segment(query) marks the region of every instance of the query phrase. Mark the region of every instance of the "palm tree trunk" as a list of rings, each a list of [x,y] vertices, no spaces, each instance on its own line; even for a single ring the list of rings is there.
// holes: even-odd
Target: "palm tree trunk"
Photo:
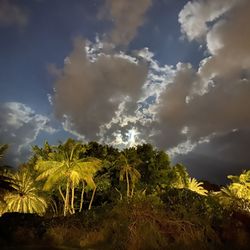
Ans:
[[[65,198],[62,192],[61,187],[60,185],[58,189],[59,189],[59,192],[63,200],[63,201],[65,205]]]
[[[71,205],[72,213],[74,214],[75,213],[74,204],[74,186],[72,183],[71,192]]]
[[[69,183],[67,180],[66,191],[65,201],[64,210],[64,216],[66,216],[69,209]]]
[[[51,198],[51,203],[52,201],[51,206],[55,217],[56,216],[58,215],[58,211],[56,202],[52,199]]]
[[[83,202],[85,187],[85,184],[83,180],[82,183],[82,189],[81,196],[80,205],[79,212],[83,211],[82,210]]]
[[[54,217],[56,214],[56,210],[55,212],[54,204],[50,203],[52,204],[50,204],[53,212]]]
[[[127,168],[125,173],[126,175],[127,189],[127,197],[129,197],[130,193],[130,187],[129,182],[129,178]]]
[[[94,198],[94,197],[96,190],[96,185],[93,190],[92,197],[91,196],[91,201],[90,201],[88,209],[90,210],[91,209]]]
[[[134,187],[132,187],[131,192],[131,197],[133,197],[134,191]]]
[[[120,197],[120,200],[124,199],[123,198],[122,194],[115,186],[115,190],[119,193]]]
[[[64,204],[64,216],[66,216],[66,199],[64,195],[63,194],[62,189],[61,191],[61,186],[58,187],[59,191],[59,192],[63,200]]]

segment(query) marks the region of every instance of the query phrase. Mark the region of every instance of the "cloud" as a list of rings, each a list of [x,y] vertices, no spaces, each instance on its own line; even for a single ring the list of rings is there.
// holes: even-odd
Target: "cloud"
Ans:
[[[154,59],[154,54],[147,48],[127,54],[123,52],[105,51],[104,45],[97,37],[96,42],[93,43],[79,39],[75,43],[75,47],[72,52],[65,60],[65,64],[63,69],[56,69],[55,82],[55,91],[52,101],[56,115],[62,123],[65,130],[76,136],[80,139],[91,140],[96,140],[102,143],[106,143],[115,145],[119,147],[124,147],[150,141],[150,137],[155,133],[154,126],[154,107],[161,91],[168,84],[172,78],[174,70],[170,67],[166,65],[162,66]]]
[[[250,104],[250,58],[249,54],[250,34],[246,23],[250,22],[248,12],[250,5],[249,1],[197,1],[188,2],[178,16],[183,31],[190,40],[196,40],[207,48],[206,57],[201,61],[198,70],[190,64],[178,63],[175,67],[166,65],[161,66],[154,58],[154,54],[147,48],[127,54],[115,51],[114,47],[110,46],[108,51],[105,44],[98,40],[94,43],[77,39],[73,51],[65,60],[65,65],[61,70],[54,69],[55,75],[55,93],[52,101],[57,116],[63,123],[64,128],[79,137],[91,140],[96,140],[122,147],[144,142],[150,142],[162,149],[170,150],[177,158],[185,157],[187,163],[193,162],[196,173],[214,174],[220,162],[222,170],[226,168],[226,164],[236,167],[234,159],[225,160],[226,154],[213,166],[212,159],[216,154],[215,150],[211,155],[204,155],[207,148],[207,154],[214,148],[223,149],[225,145],[224,141],[218,139],[224,137],[235,139],[231,135],[232,131],[247,131],[250,126],[250,115],[248,111]],[[193,160],[193,155],[203,154],[211,166],[206,165],[197,171],[199,161]],[[237,138],[236,142],[227,140],[231,153],[236,149]],[[128,38],[123,45],[127,44],[133,38]],[[123,40],[119,38],[116,43],[120,45]],[[238,136],[243,139],[244,133]],[[115,4],[109,0],[107,4]]]
[[[0,26],[16,26],[20,28],[22,28],[27,25],[28,19],[28,15],[26,10],[20,7],[12,1],[8,0],[0,0]]]
[[[250,140],[247,138],[250,138],[250,132],[249,128],[244,130],[235,130],[227,133],[215,135],[208,142],[200,143],[193,151],[188,154],[184,155],[178,155],[174,161],[185,163],[189,168],[190,174],[198,177],[196,178],[205,179],[217,183],[223,183],[227,182],[226,176],[228,175],[241,173],[243,169],[249,169],[250,165],[249,160],[249,154]]]
[[[238,128],[250,127],[250,115],[247,108],[250,104],[249,95],[250,97],[250,79],[243,79],[235,77],[229,79],[223,75],[214,80],[214,86],[206,93],[202,95],[197,95],[187,102],[187,98],[195,85],[197,80],[199,81],[200,75],[195,72],[191,67],[183,64],[176,74],[172,84],[168,85],[165,91],[161,93],[159,104],[156,111],[159,124],[159,129],[161,132],[156,140],[159,145],[170,147],[182,142],[189,138],[193,141],[197,141],[202,137],[208,136],[213,133],[229,131]],[[185,127],[189,128],[186,134],[182,132]]]
[[[140,96],[142,88],[147,76],[147,67],[146,63],[130,56],[125,55],[122,53],[116,53],[106,54],[99,50],[101,46],[95,47],[96,44],[91,45],[91,43],[80,39],[76,39],[73,50],[65,61],[65,65],[55,82],[55,94],[53,100],[56,115],[62,122],[67,116],[67,128],[84,136],[88,139],[96,140],[99,132],[102,125],[110,122],[113,118],[118,109],[120,104],[125,101],[131,111],[136,108],[136,103]]]
[[[16,102],[6,102],[1,105],[0,110],[0,139],[2,144],[7,143],[10,147],[8,151],[8,155],[7,159],[9,163],[14,165],[19,164],[23,161],[27,160],[27,156],[30,155],[31,143],[35,141],[39,133],[42,131],[52,134],[57,131],[49,125],[50,121],[49,118],[43,115],[37,114],[31,108],[24,104]]]
[[[186,100],[186,96],[188,96],[193,80],[195,80],[195,73],[190,64],[178,64],[175,75],[171,83],[167,85],[165,89],[161,92],[159,97],[158,104],[155,108],[156,119],[158,123],[157,128],[158,132],[154,138],[155,142],[158,146],[168,148],[173,147],[182,142],[186,139],[186,135],[181,132],[186,125],[186,113],[187,105]]]
[[[205,77],[210,76],[212,72],[216,75],[224,74],[230,76],[234,77],[238,77],[243,69],[247,71],[250,67],[250,58],[249,54],[250,46],[250,32],[246,24],[250,21],[249,13],[250,5],[250,1],[239,1],[237,5],[227,13],[226,17],[216,22],[209,32],[207,33],[206,40],[208,49],[212,56],[206,61],[201,70],[201,72]]]
[[[237,5],[234,1],[226,1],[231,7],[223,8],[225,1],[217,1],[213,6],[214,1],[195,1],[188,3],[180,13],[180,17],[188,8],[196,11],[198,9],[207,10],[210,17],[216,10],[224,9],[224,16],[217,20],[213,19],[214,23],[209,30],[205,30],[206,40],[210,55],[201,61],[200,67],[197,71],[189,64],[178,64],[176,68],[176,73],[174,79],[161,94],[159,100],[159,104],[156,110],[160,134],[155,138],[158,144],[162,146],[166,140],[166,147],[174,147],[178,144],[184,142],[188,139],[193,142],[197,141],[214,133],[223,133],[228,132],[236,128],[243,129],[250,126],[250,116],[246,107],[250,106],[249,95],[250,97],[250,56],[248,52],[250,51],[250,33],[246,24],[249,20],[250,1],[237,1]],[[182,133],[184,127],[189,128],[186,134]],[[197,29],[194,25],[193,30]],[[210,8],[206,8],[209,4]],[[188,32],[188,28],[184,31]]]
[[[185,34],[190,41],[195,39],[200,40],[206,34],[209,29],[209,23],[215,21],[234,6],[238,2],[242,0],[198,0],[196,1],[189,1],[184,7],[179,14],[179,22],[181,25],[181,30],[183,34]]]
[[[153,0],[138,0],[134,1],[114,0],[106,0],[104,7],[101,10],[99,16],[101,18],[105,18],[111,20],[113,23],[113,27],[112,31],[108,35],[108,41],[116,45],[127,45],[134,39],[137,34],[138,28],[144,24],[145,18],[145,14],[151,5]]]
[[[168,85],[159,94],[158,103],[154,108],[156,123],[155,128],[157,132],[152,138],[155,144],[170,151],[175,153],[177,158],[187,163],[196,174],[204,177],[214,176],[218,170],[218,181],[222,181],[222,175],[227,170],[240,169],[239,165],[247,162],[248,146],[250,142],[247,135],[250,127],[250,115],[248,111],[250,104],[250,46],[250,33],[246,24],[250,21],[249,15],[250,1],[197,1],[188,2],[178,16],[182,26],[182,30],[190,40],[196,39],[201,43],[206,43],[209,55],[201,61],[197,71],[191,64],[177,64],[174,76]],[[242,154],[234,159],[229,156],[239,153],[238,146],[241,150]],[[240,131],[235,134],[231,131]],[[202,36],[203,40],[199,40]]]
[[[154,108],[157,104],[160,93],[172,79],[174,72],[173,68],[167,65],[161,66],[159,64],[154,58],[154,54],[147,48],[141,50],[132,52],[135,60],[142,60],[148,64],[148,73],[141,89],[140,97],[136,103],[132,103],[125,99],[124,101],[120,103],[116,112],[111,121],[102,125],[99,134],[100,142],[105,143],[112,144],[122,148],[131,145],[130,136],[131,132],[133,135],[134,145],[149,142],[153,142],[151,138],[158,131],[155,131],[155,112]]]

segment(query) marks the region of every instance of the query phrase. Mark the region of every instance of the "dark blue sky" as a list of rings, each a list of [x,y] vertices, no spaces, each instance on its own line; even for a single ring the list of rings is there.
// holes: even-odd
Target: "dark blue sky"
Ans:
[[[18,6],[22,7],[27,11],[28,19],[28,23],[24,28],[20,29],[15,26],[0,27],[0,52],[1,56],[0,61],[0,83],[3,90],[0,95],[2,102],[11,101],[18,101],[26,104],[33,108],[38,112],[49,114],[51,109],[47,100],[47,93],[51,93],[53,88],[53,80],[48,71],[48,65],[53,63],[60,67],[62,66],[65,58],[72,49],[72,41],[75,37],[79,36],[93,41],[97,34],[101,36],[110,29],[110,22],[103,20],[98,20],[97,15],[101,5],[105,1],[81,0],[68,1],[70,0],[38,1],[23,0],[25,1],[16,1]],[[197,65],[202,55],[201,51],[197,50],[198,44],[194,42],[190,43],[181,40],[180,26],[178,22],[178,14],[187,1],[155,1],[153,5],[149,10],[146,16],[145,24],[139,29],[138,34],[126,50],[133,50],[148,47],[151,51],[155,53],[155,58],[162,64],[167,64],[174,65],[179,62],[190,62]]]
[[[15,165],[27,159],[31,145],[43,143],[46,138],[51,144],[70,136],[84,140],[94,140],[120,147],[136,145],[138,143],[148,142],[171,153],[174,160],[186,163],[193,175],[199,178],[207,177],[218,182],[224,181],[222,176],[249,166],[247,160],[248,149],[243,145],[248,145],[250,141],[245,139],[250,132],[250,118],[247,110],[250,91],[249,85],[250,67],[250,33],[245,24],[249,22],[250,1],[244,0],[216,1],[194,0],[190,2],[186,0],[57,0],[0,0],[0,104],[0,143],[10,143],[9,157]],[[226,159],[228,154],[237,154],[236,159]]]

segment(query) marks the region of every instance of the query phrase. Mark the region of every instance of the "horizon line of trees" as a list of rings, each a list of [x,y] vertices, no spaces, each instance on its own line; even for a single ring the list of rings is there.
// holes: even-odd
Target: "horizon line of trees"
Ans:
[[[33,146],[33,153],[29,160],[15,169],[7,168],[1,165],[0,182],[0,216],[7,212],[34,213],[41,215],[66,216],[81,212],[84,210],[121,200],[129,200],[138,195],[151,196],[162,196],[172,189],[184,189],[204,197],[208,197],[219,203],[223,208],[242,212],[250,215],[250,170],[244,171],[238,176],[228,176],[231,182],[229,185],[213,190],[203,183],[191,177],[184,166],[180,164],[172,166],[168,155],[163,151],[155,149],[150,143],[124,149],[120,151],[114,147],[93,142],[83,144],[70,138],[67,141],[56,146],[52,146],[46,141],[43,147]],[[0,158],[2,158],[8,147],[7,145],[0,145]]]

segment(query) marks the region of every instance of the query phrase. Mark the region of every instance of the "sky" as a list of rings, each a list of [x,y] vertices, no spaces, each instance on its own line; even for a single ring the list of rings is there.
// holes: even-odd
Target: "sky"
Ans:
[[[244,169],[249,169],[250,126],[250,30],[248,26],[250,19],[250,0],[244,0],[105,0],[0,0],[0,144],[9,143],[9,150],[5,161],[14,166],[26,161],[30,155],[32,145],[42,145],[46,139],[52,145],[71,137],[84,142],[93,141],[112,145],[121,149],[143,143],[150,143],[159,149],[166,151],[171,157],[173,163],[180,162],[184,164],[192,176],[219,184],[224,183],[228,174],[238,174]]]

